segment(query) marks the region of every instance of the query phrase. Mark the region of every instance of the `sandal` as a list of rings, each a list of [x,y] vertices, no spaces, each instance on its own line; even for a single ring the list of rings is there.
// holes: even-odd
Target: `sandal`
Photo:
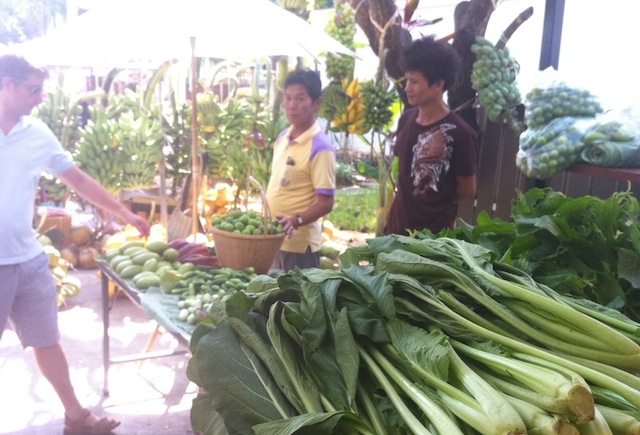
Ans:
[[[113,429],[120,425],[120,422],[104,417],[100,418],[93,422],[89,422],[87,421],[92,414],[89,409],[84,409],[83,414],[78,419],[72,420],[65,413],[64,426],[64,435],[106,435],[111,434]]]

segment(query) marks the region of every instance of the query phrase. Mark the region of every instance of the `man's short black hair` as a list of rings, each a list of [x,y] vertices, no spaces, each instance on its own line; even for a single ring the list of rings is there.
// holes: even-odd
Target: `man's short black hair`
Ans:
[[[459,55],[455,49],[448,43],[444,41],[437,41],[434,36],[427,36],[413,41],[405,50],[402,57],[404,72],[421,72],[430,85],[432,85],[439,80],[443,80],[444,84],[444,90],[446,90],[455,82],[457,74],[461,64],[461,60]]]
[[[34,74],[47,78],[48,77],[48,73],[46,69],[36,67],[23,57],[13,54],[7,54],[0,56],[0,79],[8,77],[16,81],[21,82],[25,80],[30,76]]]
[[[322,85],[319,72],[308,69],[297,69],[287,75],[284,85],[285,89],[289,86],[295,84],[304,86],[312,100],[315,101],[322,96]]]

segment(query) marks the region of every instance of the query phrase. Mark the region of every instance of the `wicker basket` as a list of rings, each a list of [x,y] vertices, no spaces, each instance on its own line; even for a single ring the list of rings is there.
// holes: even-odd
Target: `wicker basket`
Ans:
[[[285,236],[284,233],[272,235],[247,235],[223,231],[215,228],[211,228],[211,232],[214,240],[216,254],[223,267],[242,270],[247,267],[253,267],[258,274],[267,274],[281,246]]]
[[[270,211],[263,188],[254,178],[250,177],[249,181],[258,186],[262,199],[262,218],[264,222],[265,234],[259,235],[245,235],[222,230],[212,227],[211,232],[215,245],[216,254],[223,267],[242,270],[247,267],[253,267],[258,274],[267,274],[279,251],[285,237],[285,233],[273,234],[267,234],[268,224],[271,218]]]

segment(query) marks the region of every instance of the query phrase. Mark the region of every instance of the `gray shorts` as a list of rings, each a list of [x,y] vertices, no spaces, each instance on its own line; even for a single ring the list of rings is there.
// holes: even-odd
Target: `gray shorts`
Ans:
[[[298,267],[302,269],[309,268],[319,268],[320,262],[320,251],[312,252],[309,246],[305,253],[299,254],[280,250],[274,262],[273,267],[274,269],[288,272]]]
[[[24,347],[30,347],[39,348],[52,346],[59,341],[57,293],[55,280],[49,268],[48,256],[44,253],[24,263],[13,265],[0,265],[0,338],[8,323],[12,326]]]

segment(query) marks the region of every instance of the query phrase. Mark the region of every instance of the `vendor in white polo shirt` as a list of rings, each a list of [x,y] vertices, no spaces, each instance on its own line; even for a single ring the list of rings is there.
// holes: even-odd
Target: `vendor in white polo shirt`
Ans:
[[[310,70],[295,70],[287,76],[285,83],[283,107],[287,118],[291,125],[278,136],[274,148],[271,176],[266,193],[268,204],[272,214],[278,219],[287,235],[273,267],[286,272],[297,268],[319,267],[322,228],[319,219],[331,212],[334,203],[336,162],[335,149],[330,140],[321,129],[316,119],[317,113],[321,104],[322,86],[318,73]]]

